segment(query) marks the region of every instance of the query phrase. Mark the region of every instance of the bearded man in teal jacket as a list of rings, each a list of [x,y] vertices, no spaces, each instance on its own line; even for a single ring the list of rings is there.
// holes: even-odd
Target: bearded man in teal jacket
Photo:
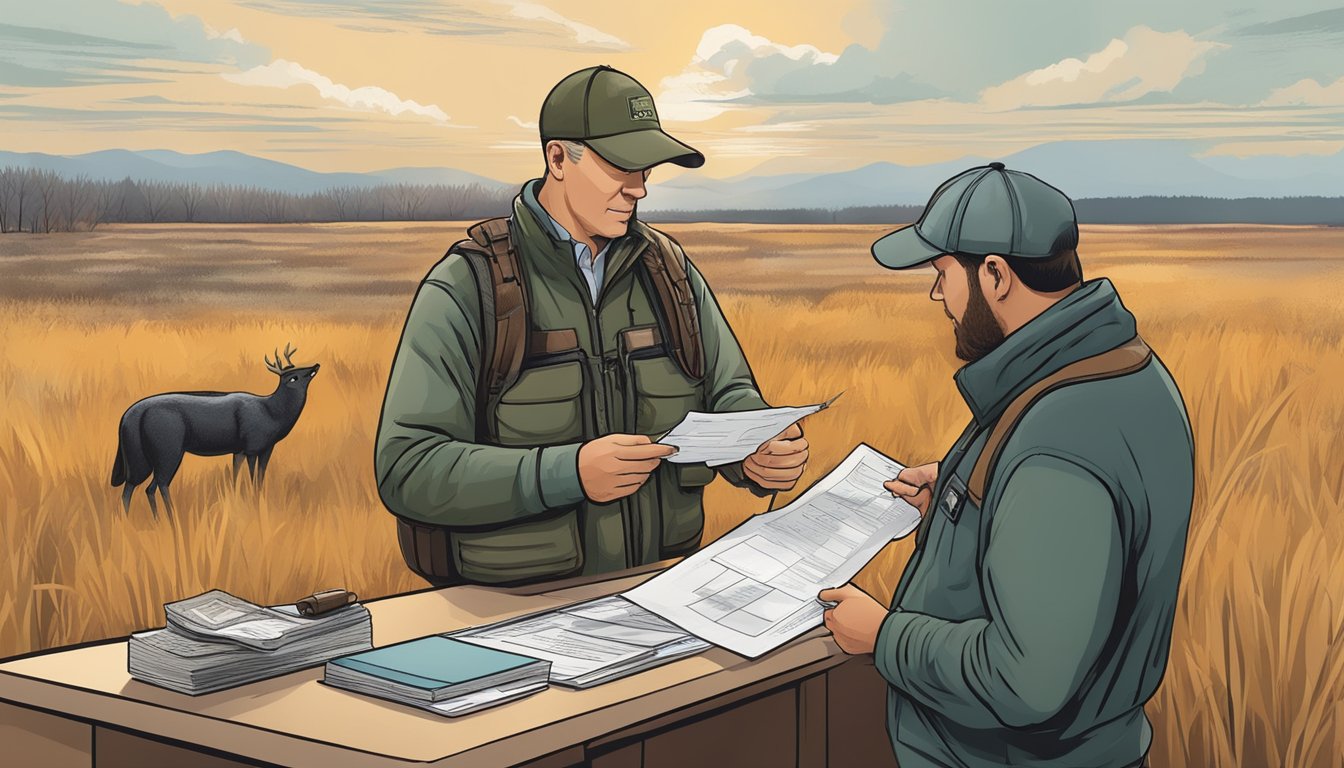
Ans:
[[[823,615],[839,646],[850,654],[873,653],[875,667],[888,684],[888,729],[900,768],[1011,766],[1042,768],[1117,768],[1146,765],[1152,730],[1142,706],[1154,693],[1165,671],[1193,495],[1193,440],[1183,400],[1169,372],[1136,334],[1136,322],[1108,279],[1082,280],[1075,211],[1065,194],[1034,177],[994,163],[959,174],[936,190],[919,222],[877,240],[872,253],[886,268],[903,269],[931,263],[937,275],[929,298],[942,304],[953,324],[958,357],[969,362],[953,376],[973,419],[942,461],[906,469],[885,488],[915,505],[923,515],[914,552],[887,608],[851,584],[822,592],[820,598],[837,604]]]

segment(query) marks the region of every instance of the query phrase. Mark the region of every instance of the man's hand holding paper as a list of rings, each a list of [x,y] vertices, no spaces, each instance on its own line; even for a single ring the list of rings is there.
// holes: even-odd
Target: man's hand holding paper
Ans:
[[[792,488],[792,481],[783,481],[784,473],[762,471],[794,469],[797,455],[805,453],[807,445],[798,422],[805,417],[830,407],[839,395],[826,402],[808,406],[772,408],[746,411],[715,413],[691,412],[671,430],[655,439],[658,444],[677,446],[678,452],[667,460],[676,463],[702,463],[714,467],[755,458],[753,469],[759,478],[769,481],[771,489],[781,482]],[[796,457],[792,459],[778,458],[784,456]]]
[[[932,491],[938,477],[938,461],[917,466],[905,468],[893,479],[884,483],[883,487],[895,497],[903,499],[920,511],[921,515],[927,512],[932,496]]]
[[[752,454],[744,460],[743,469],[746,476],[763,488],[774,491],[792,489],[804,471],[809,455],[809,446],[799,423],[795,422],[773,439],[763,444]]]

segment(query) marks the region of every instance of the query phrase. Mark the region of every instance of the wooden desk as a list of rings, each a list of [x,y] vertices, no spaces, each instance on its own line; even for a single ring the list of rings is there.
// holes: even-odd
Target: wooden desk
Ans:
[[[622,768],[676,766],[894,766],[885,726],[885,685],[867,657],[847,657],[821,627],[770,654],[752,661],[719,648],[583,692],[554,687],[527,698],[459,718],[448,718],[318,684],[322,667],[194,698],[130,679],[125,638],[19,657],[0,664],[0,764],[22,766],[183,766],[293,765],[341,768],[427,765],[463,768],[498,766]],[[594,579],[503,590],[470,586],[423,591],[365,602],[372,614],[376,647],[629,589],[650,576],[657,566]]]

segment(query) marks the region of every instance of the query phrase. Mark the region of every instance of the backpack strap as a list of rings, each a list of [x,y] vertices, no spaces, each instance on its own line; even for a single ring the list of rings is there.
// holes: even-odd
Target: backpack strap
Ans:
[[[975,463],[968,482],[968,494],[977,507],[982,504],[989,478],[1007,440],[1025,413],[1045,395],[1067,385],[1116,377],[1135,372],[1147,365],[1153,352],[1137,334],[1132,340],[1109,351],[1074,362],[1030,386],[1011,402],[997,421]]]
[[[667,330],[667,339],[675,360],[689,378],[698,379],[705,375],[704,354],[698,311],[690,284],[684,252],[676,241],[663,233],[646,227],[651,242],[641,255],[641,260],[650,278]]]
[[[515,383],[521,370],[529,336],[527,299],[519,260],[510,236],[509,219],[502,217],[479,222],[468,229],[469,239],[455,245],[454,250],[466,256],[476,275],[482,308],[483,348],[477,390],[476,418],[478,439],[494,436],[493,405],[501,394]]]

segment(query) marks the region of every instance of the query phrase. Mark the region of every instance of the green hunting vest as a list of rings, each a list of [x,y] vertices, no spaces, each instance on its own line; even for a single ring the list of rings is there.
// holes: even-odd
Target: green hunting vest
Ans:
[[[688,376],[669,353],[667,343],[650,344],[647,340],[670,338],[648,271],[639,257],[651,242],[667,244],[667,239],[633,219],[628,234],[610,242],[604,278],[595,307],[569,243],[555,238],[529,185],[515,202],[511,228],[527,302],[533,341],[516,380],[493,404],[490,440],[475,440],[505,447],[573,446],[613,432],[655,436],[673,427],[691,410],[708,411],[717,398],[721,411],[765,407],[752,383],[749,396],[722,398],[725,383],[742,390],[742,375],[726,380],[711,369],[698,379]],[[636,493],[607,504],[584,500],[551,508],[553,501],[541,500],[548,510],[523,522],[482,525],[457,525],[399,514],[399,540],[408,565],[434,583],[517,584],[618,570],[688,553],[699,547],[704,521],[701,492],[717,473],[703,464],[681,465],[664,461]],[[456,296],[478,291],[459,257],[448,257],[431,271],[427,281],[439,280]],[[477,478],[457,478],[454,494],[472,494],[471,483],[479,483],[479,494],[497,493],[504,473],[493,475],[488,464]],[[455,376],[474,382],[480,372],[446,359]],[[706,333],[732,334],[707,321]]]

